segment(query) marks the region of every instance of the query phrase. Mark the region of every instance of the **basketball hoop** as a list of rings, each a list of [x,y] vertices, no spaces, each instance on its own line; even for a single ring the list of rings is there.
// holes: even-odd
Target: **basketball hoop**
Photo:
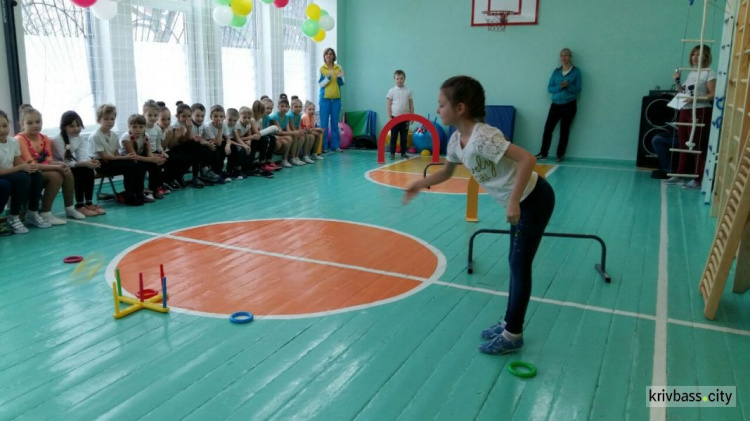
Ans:
[[[507,10],[488,10],[482,12],[485,16],[487,23],[488,29],[491,31],[496,31],[500,32],[505,31],[506,27],[508,23],[508,16],[515,14],[513,11]]]

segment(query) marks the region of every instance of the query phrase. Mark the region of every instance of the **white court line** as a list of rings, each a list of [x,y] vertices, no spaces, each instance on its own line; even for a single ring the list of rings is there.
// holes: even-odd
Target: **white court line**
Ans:
[[[658,278],[657,285],[656,320],[654,338],[654,350],[651,386],[667,386],[667,326],[669,322],[668,315],[668,248],[669,244],[668,229],[668,209],[666,191],[666,184],[662,183],[661,188],[660,244],[659,249]],[[651,421],[666,420],[666,408],[651,406],[649,410]]]
[[[70,222],[147,235],[159,238],[166,238],[224,248],[232,250],[332,266],[413,280],[422,282],[425,287],[432,284],[458,289],[504,297],[509,296],[506,292],[439,281],[437,274],[442,275],[442,271],[438,271],[429,278],[425,278],[352,265],[343,264],[275,253],[200,240],[169,234],[163,234],[141,230],[76,220],[70,220]],[[532,296],[531,301],[552,305],[575,308],[583,310],[653,321],[659,323],[659,316],[652,315],[572,302]],[[750,336],[750,330],[744,330],[698,323],[676,319],[663,318],[662,322],[725,333]],[[288,319],[316,317],[344,312],[339,310],[296,316],[257,316],[258,319]],[[437,250],[431,246],[415,237],[390,229],[362,223],[355,224],[385,229],[415,239],[432,250]],[[218,317],[223,318],[227,316],[189,310],[179,309],[179,312],[210,317]],[[116,257],[107,268],[107,273],[114,272],[113,263],[119,262],[119,257],[143,243],[141,242],[129,248]],[[444,270],[447,264],[443,255],[438,250],[438,268]],[[348,223],[349,221],[309,218],[270,218],[274,219],[289,219],[322,220]],[[371,307],[373,303],[354,307],[349,307],[343,311],[349,311]],[[405,296],[401,295],[394,298],[377,302],[378,305],[399,300]],[[414,294],[424,287],[420,287],[412,290]],[[220,223],[242,222],[248,221],[224,221]],[[178,229],[178,231],[199,227],[199,226]],[[203,225],[214,225],[219,223],[211,223]],[[109,286],[113,280],[108,280]],[[666,353],[663,360],[666,361]],[[260,219],[252,221],[263,221]],[[662,267],[660,263],[660,273]]]
[[[262,221],[291,220],[323,221],[343,223],[370,227],[392,232],[414,240],[432,252],[437,257],[437,264],[435,270],[431,276],[427,278],[386,271],[365,267],[290,255],[202,240],[170,234],[163,234],[141,230],[76,220],[75,223],[147,235],[153,237],[132,245],[121,252],[109,263],[105,272],[105,281],[109,287],[115,280],[113,275],[118,263],[128,253],[144,244],[154,240],[162,238],[220,248],[252,254],[274,257],[295,261],[330,266],[420,282],[420,285],[396,296],[362,305],[350,306],[335,310],[291,315],[257,315],[256,319],[297,319],[323,316],[353,311],[385,304],[397,301],[417,293],[438,279],[444,272],[447,265],[446,258],[439,249],[420,239],[409,234],[391,229],[364,223],[320,218],[270,218],[250,220],[252,222]],[[174,307],[170,307],[176,312],[218,318],[227,318],[229,314],[210,313]],[[225,221],[193,226],[176,230],[181,231],[206,226],[238,222],[250,222],[242,221]]]

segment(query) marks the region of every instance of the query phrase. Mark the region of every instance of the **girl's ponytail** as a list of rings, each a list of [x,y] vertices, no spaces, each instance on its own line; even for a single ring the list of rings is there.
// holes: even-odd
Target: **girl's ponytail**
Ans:
[[[64,159],[67,161],[75,161],[75,158],[72,153],[70,149],[70,140],[66,130],[66,127],[75,122],[76,122],[80,125],[83,130],[84,126],[81,117],[74,111],[67,111],[62,114],[60,125],[60,130],[61,136],[65,144],[65,150]]]

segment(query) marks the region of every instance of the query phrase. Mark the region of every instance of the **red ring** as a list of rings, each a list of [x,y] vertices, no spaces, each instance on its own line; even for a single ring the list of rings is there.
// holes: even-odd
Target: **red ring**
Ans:
[[[135,295],[136,295],[136,298],[141,298],[145,300],[153,297],[157,295],[158,295],[158,291],[157,291],[153,289],[144,289],[142,292],[143,292],[143,297],[141,297],[141,292],[141,291],[137,291]]]
[[[83,256],[68,256],[63,259],[63,262],[67,264],[78,263],[84,260]]]

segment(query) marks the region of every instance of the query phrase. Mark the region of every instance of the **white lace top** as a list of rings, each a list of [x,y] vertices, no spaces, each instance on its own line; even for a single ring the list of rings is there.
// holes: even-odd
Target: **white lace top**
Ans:
[[[465,147],[461,149],[460,134],[457,130],[450,138],[447,148],[447,161],[454,163],[460,163],[470,170],[477,182],[502,206],[506,207],[518,173],[518,164],[504,155],[511,143],[506,139],[500,130],[485,123],[476,123],[470,138]],[[531,177],[522,195],[521,200],[525,199],[535,187],[539,176],[533,171]]]

